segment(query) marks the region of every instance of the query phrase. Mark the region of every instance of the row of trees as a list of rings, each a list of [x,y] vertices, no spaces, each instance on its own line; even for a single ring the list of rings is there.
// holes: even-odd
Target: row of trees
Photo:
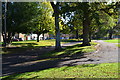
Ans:
[[[11,43],[12,37],[13,35],[14,37],[15,33],[23,33],[30,34],[31,32],[36,34],[38,35],[37,40],[38,43],[39,41],[39,35],[42,34],[52,31],[55,31],[53,30],[54,24],[54,17],[52,17],[53,11],[51,6],[50,3],[44,2],[41,3],[37,2],[32,3],[30,2],[25,3],[21,2],[8,2],[7,5],[7,11],[6,15],[7,14],[6,18],[7,22],[6,26],[7,28],[7,34],[8,32],[7,37],[8,35],[7,42],[8,44]],[[2,8],[3,6],[2,10],[3,14],[3,19],[4,19],[4,17],[5,3],[3,3]],[[4,25],[3,26],[2,30],[3,32],[4,35]],[[3,20],[3,24],[4,24],[4,21],[5,20]]]
[[[39,35],[41,34],[48,33],[48,32],[56,35],[56,48],[57,50],[61,49],[60,40],[60,32],[63,33],[69,33],[76,34],[76,38],[79,38],[79,35],[82,35],[83,39],[83,43],[82,46],[89,46],[90,44],[91,38],[96,38],[105,37],[102,35],[107,35],[109,32],[109,38],[111,38],[111,37],[114,32],[118,32],[119,28],[117,25],[118,19],[118,11],[120,4],[119,2],[113,3],[108,4],[103,2],[96,2],[92,3],[86,2],[79,2],[75,3],[71,2],[66,3],[62,2],[55,2],[57,3],[51,2],[37,2],[31,3],[33,2],[22,3],[10,2],[9,4],[8,2],[7,13],[7,27],[8,39],[8,43],[10,43],[13,35],[17,32],[18,33],[34,33],[38,34],[37,42],[38,41],[39,43]],[[5,13],[4,4],[6,3],[3,3],[3,20],[4,18],[4,11]],[[3,29],[3,35],[4,33],[4,27]],[[3,22],[4,24],[4,19]]]
[[[79,30],[80,29],[82,29],[83,39],[83,44],[80,46],[89,46],[90,44],[92,34],[94,37],[94,35],[99,33],[101,36],[101,34],[103,35],[109,33],[109,37],[110,39],[113,33],[115,29],[115,32],[118,28],[117,24],[118,20],[118,11],[120,4],[119,2],[113,3],[107,4],[109,3],[101,3],[97,2],[91,3],[87,2],[73,3],[57,3],[55,6],[51,1],[51,5],[52,5],[55,13],[56,9],[58,13],[56,13],[56,14],[61,16],[67,20],[68,22],[68,27],[75,27],[71,29],[75,29],[76,33],[76,38],[78,38]],[[56,28],[59,29],[59,25],[56,25]],[[58,41],[58,45],[60,45],[59,39]],[[55,21],[58,23],[58,22],[56,19]],[[59,30],[57,30],[58,32],[59,34]],[[99,36],[98,34],[96,37]],[[54,16],[57,17],[59,16]],[[70,18],[69,20],[67,19]],[[58,48],[60,48],[59,46]],[[57,8],[54,8],[55,7]],[[105,34],[102,34],[103,33]]]

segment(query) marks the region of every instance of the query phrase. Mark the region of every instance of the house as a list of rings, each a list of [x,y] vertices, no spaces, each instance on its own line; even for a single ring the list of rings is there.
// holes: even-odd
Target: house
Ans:
[[[14,37],[12,38],[16,39],[21,38],[23,40],[25,40],[25,34],[19,33],[15,33]]]
[[[37,40],[37,34],[26,34],[18,33],[20,34],[16,33],[14,37],[14,38],[18,38],[16,39],[21,38],[23,40]],[[44,39],[47,39],[49,36],[49,34],[47,33],[45,34],[44,35]],[[43,35],[42,33],[39,37],[39,40],[43,40]]]
[[[37,40],[37,34],[31,34],[27,36],[28,38],[28,40]],[[42,40],[43,35],[42,34],[39,36],[39,40]]]

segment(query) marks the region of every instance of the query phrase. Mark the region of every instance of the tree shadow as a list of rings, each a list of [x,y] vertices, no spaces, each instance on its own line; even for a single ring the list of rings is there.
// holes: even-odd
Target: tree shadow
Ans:
[[[79,68],[88,67],[94,67],[100,65],[98,64],[83,64],[79,66]],[[66,67],[61,70],[63,71],[71,69],[70,67],[74,67],[73,68],[77,66],[78,65],[69,64],[66,66],[65,64]]]
[[[35,43],[12,43],[12,46],[8,47],[6,47],[6,49],[3,47],[1,47],[2,51],[4,52],[3,55],[7,54],[11,54],[14,53],[12,54],[17,53],[20,52],[18,53],[22,52],[21,53],[26,51],[29,50],[37,49],[41,48],[50,47],[48,46],[36,46],[39,44]],[[20,45],[20,46],[19,47],[19,45]]]
[[[16,46],[19,45],[23,45],[30,46],[39,45],[35,43],[13,43],[11,44]]]
[[[77,44],[73,46],[68,46],[64,48],[60,51],[59,52],[56,52],[56,51],[52,51],[44,55],[49,55],[49,57],[55,57],[55,58],[65,58],[65,57],[72,57],[73,58],[73,57],[79,57],[79,58],[84,56],[84,52],[83,52],[83,49],[85,49],[85,47],[79,47],[80,44]],[[62,54],[59,54],[58,55],[56,53],[60,53],[63,52]],[[75,48],[75,47],[78,47],[78,48]],[[43,55],[43,56],[45,56]],[[74,48],[75,48],[75,49]]]
[[[27,43],[12,43],[12,46],[6,48],[2,47],[0,47],[2,50],[2,54],[10,54],[18,52],[23,52],[21,51],[25,52],[23,51],[31,49],[36,49],[40,48],[51,47],[49,46],[44,45],[46,46],[38,46],[38,44],[36,43],[29,43],[25,42]],[[83,41],[71,40],[61,40],[61,42],[81,42]],[[59,50],[62,51],[64,49]],[[66,46],[65,45],[65,47],[66,47]]]
[[[65,40],[61,40],[61,42],[82,42],[82,40],[71,40],[73,39],[69,40],[63,39]]]
[[[84,47],[79,47],[79,46],[81,44],[76,44],[78,45],[70,46],[69,46],[60,51],[60,52],[64,52],[62,54],[56,55],[54,54],[59,53],[53,50],[55,49],[50,47],[46,48],[46,47],[36,50],[38,49],[32,50],[30,50],[21,54],[22,53],[18,54],[8,55],[8,57],[4,57],[3,58],[3,73],[4,77],[6,75],[16,74],[14,75],[20,75],[15,73],[19,73],[30,72],[37,71],[35,72],[42,70],[58,67],[65,66],[73,66],[78,65],[75,63],[82,62],[87,62],[87,61],[91,62],[95,60],[86,59],[88,60],[81,61],[77,61],[75,59],[78,59],[87,58],[83,55],[85,54],[81,51],[85,48]],[[82,67],[93,67],[98,65],[82,65]],[[70,63],[68,63],[67,64],[66,61],[70,61]],[[65,61],[65,64],[63,64],[61,63]],[[32,45],[36,45],[34,44],[30,44],[30,46]],[[6,76],[6,79],[10,77],[9,75],[7,78]],[[74,48],[77,47],[78,47],[80,48]],[[75,60],[75,61],[73,61],[71,60]],[[63,65],[59,65],[60,64],[61,64]],[[5,55],[7,56],[7,54]],[[42,60],[44,61],[41,61]]]
[[[42,70],[48,70],[53,68],[57,68],[61,67],[57,65],[60,63],[66,61],[73,60],[71,59],[67,59],[61,60],[63,59],[59,59],[55,60],[51,60],[35,63],[37,64],[27,65],[26,66],[24,65],[25,66],[12,67],[9,66],[12,70],[8,71],[7,71],[9,76],[6,77],[1,80],[12,80],[16,77],[14,76],[19,76],[19,74],[26,72],[34,72],[32,71],[37,72],[38,72]],[[67,66],[61,70],[64,71],[70,69],[70,67],[76,67],[77,65],[70,63],[71,64],[64,65],[62,66]],[[98,64],[83,64],[78,68],[89,67],[94,67],[100,65]],[[77,62],[72,62],[75,63]],[[19,73],[18,71],[19,69]],[[13,70],[14,69],[14,72]]]

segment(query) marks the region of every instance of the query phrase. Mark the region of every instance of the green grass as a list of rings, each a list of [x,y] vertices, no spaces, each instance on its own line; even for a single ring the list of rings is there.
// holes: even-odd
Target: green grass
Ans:
[[[1,48],[2,48],[1,54],[8,54],[13,53],[20,52],[30,49],[35,49],[48,46],[54,46],[55,44],[55,40],[54,39],[52,40],[40,40],[40,42],[36,42],[35,40],[25,41],[12,42],[11,46],[10,47],[9,49],[8,47],[6,53],[5,50],[2,46]],[[68,40],[62,40],[61,42],[62,44],[70,42],[75,42],[78,40],[76,39],[72,39]]]
[[[31,78],[31,80],[33,80],[37,78],[118,78],[118,63],[104,63],[100,64],[87,64],[72,66],[66,66],[58,68],[51,68],[43,70],[30,72],[27,72],[19,74],[15,74],[7,76],[2,77],[2,80],[17,80],[23,78]],[[74,56],[82,56],[83,53],[87,53],[95,51],[95,50],[94,46],[98,44],[97,43],[91,42],[91,46],[88,46],[80,47],[80,44],[79,44],[72,46],[67,47],[62,50],[58,52],[54,51],[52,51],[41,56],[40,57],[44,58],[40,60],[36,60],[41,62],[42,61],[51,60],[52,58],[52,60],[56,59],[63,58],[66,56],[72,58]],[[20,43],[22,43],[21,41]]]
[[[23,78],[32,78],[34,80],[36,78],[117,78],[118,76],[118,72],[117,74],[118,70],[118,63],[106,63],[102,64],[88,64],[72,66],[66,66],[58,68],[50,68],[43,70],[31,72],[28,72],[19,74],[15,74],[7,76],[3,76],[2,79],[3,80],[17,80]],[[40,60],[35,60],[38,62],[44,61],[57,59],[64,58],[65,58],[65,56],[72,58],[74,55],[81,56],[83,55],[80,55],[84,53],[93,52],[95,50],[94,46],[98,44],[94,42],[91,42],[91,46],[80,47],[80,44],[74,45],[75,46],[70,46],[65,48],[61,51],[57,52],[56,51],[52,51],[41,56],[40,57],[44,58]]]
[[[120,44],[118,44],[117,45],[120,49]]]
[[[55,44],[55,40],[40,40],[40,42],[32,41],[24,41],[12,42],[12,46],[21,47],[30,47],[43,46],[53,46]]]
[[[83,53],[87,53],[95,51],[95,50],[94,46],[98,43],[92,42],[91,43],[92,46],[88,46],[80,47],[80,44],[82,43],[73,46],[69,46],[65,48],[61,49],[63,50],[59,52],[54,51],[48,52],[50,53],[45,53],[42,55],[40,56],[43,58],[50,57],[54,57],[58,56],[56,57],[61,56],[71,56],[80,55],[78,54],[82,55]],[[26,41],[14,42],[13,41],[12,46],[14,46],[18,48],[13,48],[7,49],[6,53],[3,48],[3,51],[0,53],[4,54],[7,54],[19,52],[22,52],[29,49],[29,50],[32,49],[36,49],[41,47],[50,46],[54,45],[55,41],[56,40],[41,40],[40,42],[32,41]],[[74,42],[78,40],[69,40],[71,41],[67,40],[63,40],[62,43],[70,42]]]
[[[104,40],[105,42],[114,43],[120,43],[120,39],[114,39],[110,40]],[[115,45],[118,46],[120,49],[120,44]]]
[[[44,70],[39,71],[29,72],[18,74],[16,74],[8,76],[4,76],[3,79],[4,80],[4,79],[9,80],[17,80],[23,78],[31,78],[31,80],[33,80],[37,78],[118,78],[118,63],[103,63],[101,64],[87,64],[72,66],[66,66],[58,68],[51,68]]]
[[[120,39],[114,39],[110,40],[104,40],[105,42],[116,43],[120,43]]]
[[[84,52],[85,53],[94,52],[96,50],[94,46],[98,44],[94,42],[91,42],[91,46],[87,46],[81,47],[80,46],[81,43],[77,44],[73,46],[69,46],[65,48],[64,48],[60,51],[58,52],[54,51],[48,52],[50,53],[46,53],[42,55],[40,56],[42,57],[57,57],[70,56],[68,57],[74,56],[78,56],[76,55],[82,56]]]
[[[53,40],[41,40],[38,42],[37,42],[34,40],[24,41],[12,42],[12,46],[13,46],[25,47],[23,46],[27,47],[31,46],[30,47],[32,46],[36,47],[37,46],[54,46],[55,44],[55,39],[51,39]],[[78,40],[76,39],[70,39],[68,40],[61,40],[62,45],[64,43],[72,42],[76,42]]]
[[[4,43],[0,42],[0,45]]]

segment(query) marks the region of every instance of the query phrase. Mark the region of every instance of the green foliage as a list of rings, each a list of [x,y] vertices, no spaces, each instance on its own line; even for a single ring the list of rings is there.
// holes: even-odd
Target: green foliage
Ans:
[[[20,33],[28,33],[38,31],[38,32],[40,31],[41,33],[44,32],[46,33],[47,32],[50,30],[52,30],[54,33],[54,18],[52,17],[53,11],[51,6],[49,2],[25,2],[27,3],[19,2],[20,3],[14,2],[10,2],[6,4],[8,5],[7,9],[7,32]],[[3,9],[2,9],[3,11],[1,12],[5,12],[4,11],[4,4],[3,2]],[[3,17],[4,15],[4,13],[3,13]]]
[[[20,3],[15,2],[11,3],[13,2],[9,2],[8,4],[7,2],[7,7],[8,5],[7,10],[7,32],[15,32],[13,33],[18,32],[19,33],[20,32],[24,33],[29,32],[28,24],[25,24],[28,22],[36,16],[36,12],[38,4],[36,3],[32,3],[28,2],[26,3],[18,2]],[[3,4],[3,13],[4,11],[4,2]]]
[[[51,6],[49,2],[40,2],[38,4],[40,5],[37,6],[38,10],[36,12],[37,16],[36,14],[36,18],[35,16],[34,19],[33,19],[29,22],[28,23],[30,27],[31,31],[31,32],[39,34],[46,33],[52,30],[54,33],[54,18],[52,16],[53,11]]]
[[[87,3],[61,3],[62,7],[61,9],[61,13],[64,19],[65,19],[65,23],[67,22],[68,27],[71,29],[71,32],[75,33],[76,28],[77,29],[79,30],[79,34],[82,34],[82,31],[81,31],[83,28],[83,22],[85,18],[87,15],[88,13],[89,15],[88,17],[90,22],[89,25],[90,23],[89,29],[90,27],[90,32],[94,39],[95,36],[98,36],[95,38],[106,37],[111,30],[112,30],[113,34],[116,34],[116,32],[118,28],[116,30],[116,24],[118,21],[118,15],[117,4],[119,3],[115,2],[117,3],[109,3],[109,4],[102,2],[104,3],[99,2],[93,3],[85,2]],[[89,10],[88,11],[85,9],[89,8]]]

